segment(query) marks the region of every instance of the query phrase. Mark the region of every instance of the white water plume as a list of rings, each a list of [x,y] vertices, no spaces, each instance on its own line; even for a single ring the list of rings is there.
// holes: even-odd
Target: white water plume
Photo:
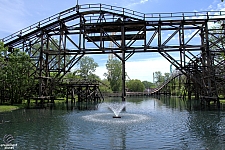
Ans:
[[[126,103],[124,102],[120,103],[111,103],[107,106],[111,109],[109,110],[113,110],[112,111],[116,117],[118,117],[120,113],[123,109],[124,107],[125,109]]]

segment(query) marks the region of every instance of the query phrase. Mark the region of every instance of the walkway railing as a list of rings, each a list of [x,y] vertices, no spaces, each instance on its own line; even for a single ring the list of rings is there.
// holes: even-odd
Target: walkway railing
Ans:
[[[123,8],[124,7],[113,6],[105,4],[86,4],[82,5],[78,5],[76,6],[56,14],[38,22],[27,27],[4,38],[1,40],[5,43],[7,43],[22,36],[32,32],[51,23],[56,22],[69,16],[77,14],[77,12],[94,11],[104,11],[115,14],[120,15],[126,16],[131,18],[135,18],[137,20],[149,21],[170,20],[179,20],[198,19],[202,19],[200,20],[207,19],[214,19],[218,18],[225,17],[225,11],[211,11],[191,12],[185,12],[165,13],[143,13],[129,9]]]

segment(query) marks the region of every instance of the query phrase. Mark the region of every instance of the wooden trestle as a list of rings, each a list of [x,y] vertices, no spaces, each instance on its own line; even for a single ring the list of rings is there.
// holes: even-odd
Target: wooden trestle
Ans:
[[[67,82],[60,84],[61,87],[66,88],[66,103],[68,103],[70,98],[71,102],[71,103],[75,103],[76,101],[75,99],[77,98],[77,102],[89,102],[87,103],[94,102],[99,102],[104,101],[104,99],[102,95],[100,90],[99,89],[99,82],[96,80],[68,80]]]
[[[85,4],[76,6],[52,16],[6,37],[2,40],[9,49],[9,53],[13,51],[13,48],[17,48],[27,53],[30,57],[33,63],[33,69],[29,75],[35,77],[38,84],[39,91],[37,97],[42,97],[46,95],[52,95],[62,79],[84,55],[99,54],[114,54],[122,63],[122,99],[124,102],[126,97],[125,84],[126,79],[125,70],[125,63],[133,54],[138,53],[154,52],[158,53],[168,61],[187,78],[187,88],[190,95],[194,92],[196,96],[204,102],[216,101],[219,107],[219,101],[218,96],[224,92],[225,76],[223,63],[216,61],[215,56],[220,55],[225,52],[221,45],[224,40],[224,27],[219,29],[210,29],[209,24],[220,21],[225,22],[225,12],[221,11],[211,12],[194,12],[172,13],[152,13],[146,14],[128,9],[104,4]],[[74,97],[73,92],[76,92],[79,101],[97,100],[100,96],[96,96],[98,85],[92,84],[71,84],[64,85],[67,89],[69,95]],[[115,47],[111,48],[109,42],[113,43]],[[54,46],[54,48],[49,47],[51,42]],[[52,79],[46,82],[47,77]],[[210,38],[216,39],[212,42]]]

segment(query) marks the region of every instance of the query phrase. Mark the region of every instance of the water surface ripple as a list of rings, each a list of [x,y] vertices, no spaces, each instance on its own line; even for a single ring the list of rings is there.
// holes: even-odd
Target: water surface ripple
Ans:
[[[225,112],[221,111],[196,111],[190,108],[185,101],[173,98],[156,99],[152,98],[135,98],[131,99],[127,99],[125,110],[122,111],[120,115],[123,118],[112,118],[113,114],[111,110],[106,107],[111,100],[105,101],[107,102],[98,105],[95,110],[66,110],[66,108],[54,110],[45,109],[41,110],[19,110],[6,113],[0,113],[0,145],[5,143],[1,139],[6,135],[12,135],[14,139],[13,143],[18,145],[14,149],[27,149],[31,150],[42,149],[69,149],[83,149],[87,150],[96,149],[100,150],[107,149],[123,149],[127,150],[138,149],[144,150],[167,149],[182,149],[186,150],[193,149],[203,150],[207,149],[211,150],[223,150],[225,146]],[[0,149],[4,149],[2,146]]]

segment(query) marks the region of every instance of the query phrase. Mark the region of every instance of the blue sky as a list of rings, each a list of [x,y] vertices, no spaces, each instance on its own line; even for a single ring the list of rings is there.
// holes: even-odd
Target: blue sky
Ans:
[[[0,0],[0,39],[5,37],[28,26],[64,10],[75,6],[77,1],[75,0]],[[225,10],[225,2],[221,4],[220,0],[203,0],[205,1],[197,0],[101,0],[97,1],[89,0],[79,0],[79,4],[102,3],[110,5],[123,7],[145,13],[182,12],[206,11],[219,10]],[[156,71],[161,71],[162,73],[170,71],[170,64],[166,60],[156,53],[146,53],[144,54],[134,54],[126,63],[126,70],[130,78],[133,79],[147,80],[152,82],[153,80],[152,74]],[[96,71],[96,74],[103,78],[103,75],[106,71],[105,66],[108,56],[104,55],[96,55],[92,56],[99,65]]]

